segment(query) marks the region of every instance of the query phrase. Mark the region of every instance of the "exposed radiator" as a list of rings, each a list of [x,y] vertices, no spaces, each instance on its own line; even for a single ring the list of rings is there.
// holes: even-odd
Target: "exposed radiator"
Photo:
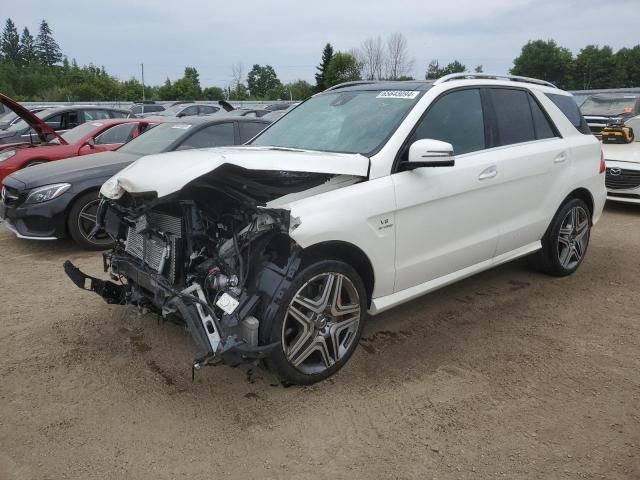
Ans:
[[[155,212],[150,212],[136,220],[136,225],[128,228],[125,251],[129,254],[143,261],[146,265],[157,273],[164,275],[174,284],[176,277],[176,268],[177,246],[182,236],[182,218]],[[150,235],[151,230],[159,235]]]

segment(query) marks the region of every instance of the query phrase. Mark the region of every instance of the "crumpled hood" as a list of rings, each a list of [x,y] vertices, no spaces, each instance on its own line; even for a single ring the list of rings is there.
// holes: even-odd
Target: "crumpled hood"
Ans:
[[[173,152],[143,157],[108,180],[103,186],[100,193],[108,198],[119,199],[125,192],[134,193],[156,192],[158,198],[164,197],[180,190],[192,181],[215,170],[223,165],[233,165],[250,170],[300,172],[367,177],[369,169],[369,158],[359,154],[346,154],[284,149],[273,147],[240,146],[242,147],[227,147]]]
[[[605,161],[613,161],[626,162],[640,164],[640,141],[637,140],[628,144],[603,144],[602,147]],[[636,135],[640,133],[639,131]]]

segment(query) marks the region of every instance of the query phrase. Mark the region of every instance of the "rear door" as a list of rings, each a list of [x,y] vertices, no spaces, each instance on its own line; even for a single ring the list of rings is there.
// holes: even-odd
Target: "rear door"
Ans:
[[[499,222],[499,237],[496,253],[496,257],[533,244],[542,237],[546,229],[549,216],[548,208],[549,202],[543,200],[556,188],[554,179],[558,178],[560,172],[568,167],[571,152],[568,144],[560,136],[544,110],[535,98],[527,89],[505,87],[485,89],[493,132],[494,144],[493,152],[499,164],[500,178],[500,195],[496,209],[495,220]]]

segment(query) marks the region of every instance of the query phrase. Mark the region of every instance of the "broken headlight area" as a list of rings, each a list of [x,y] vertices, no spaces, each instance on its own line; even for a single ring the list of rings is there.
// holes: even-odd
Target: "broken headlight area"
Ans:
[[[220,363],[236,364],[243,360],[264,358],[278,344],[265,344],[260,340],[261,325],[269,324],[279,307],[278,300],[298,270],[300,249],[289,237],[290,215],[288,210],[265,208],[268,200],[290,193],[310,188],[324,182],[327,175],[309,174],[296,174],[291,182],[280,182],[278,187],[270,187],[265,178],[240,181],[232,176],[227,176],[223,184],[204,178],[163,199],[133,197],[127,193],[117,200],[103,200],[99,209],[99,226],[115,240],[115,248],[103,254],[105,271],[109,273],[112,281],[104,281],[87,276],[69,262],[65,263],[65,272],[78,287],[97,292],[109,303],[134,305],[145,311],[152,311],[165,316],[176,316],[184,320],[198,347],[194,368]]]

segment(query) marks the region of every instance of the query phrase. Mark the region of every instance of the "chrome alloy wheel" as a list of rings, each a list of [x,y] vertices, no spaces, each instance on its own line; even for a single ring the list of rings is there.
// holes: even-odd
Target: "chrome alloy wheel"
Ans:
[[[283,324],[282,333],[282,344],[287,361],[298,370],[306,374],[314,374],[321,373],[335,364],[348,352],[357,334],[361,318],[360,300],[357,289],[349,278],[342,273],[330,272],[316,275],[303,284],[290,302]]]
[[[99,199],[90,202],[83,206],[83,207],[79,213],[77,220],[78,229],[82,236],[89,242],[95,245],[102,245],[106,246],[110,245],[113,241],[106,233],[102,231],[98,233],[92,238],[90,238],[90,234],[95,226],[97,221],[97,211],[99,204]]]
[[[586,252],[589,238],[590,223],[589,216],[586,210],[580,206],[575,206],[568,211],[565,217],[562,221],[558,237],[558,258],[560,263],[564,268],[569,270],[575,268],[581,261]]]

